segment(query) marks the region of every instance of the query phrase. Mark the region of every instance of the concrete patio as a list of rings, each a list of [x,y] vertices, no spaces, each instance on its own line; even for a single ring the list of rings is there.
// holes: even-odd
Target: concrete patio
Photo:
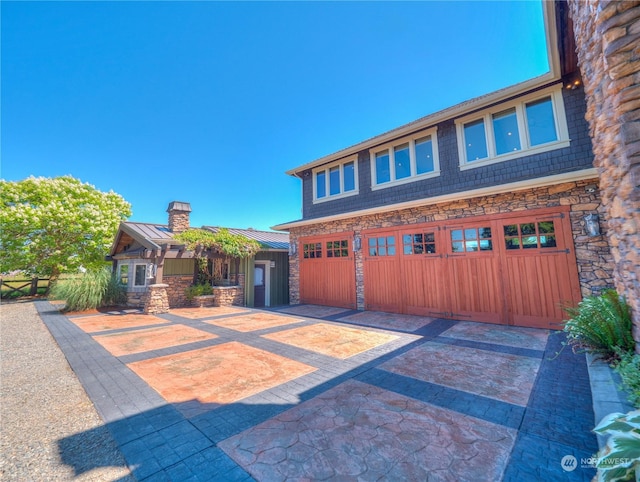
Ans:
[[[137,480],[447,480],[456,481],[591,480],[596,471],[580,462],[597,452],[589,377],[585,357],[562,349],[563,334],[541,330],[305,305],[266,310],[227,308],[176,309],[165,315],[145,316],[135,310],[66,317],[47,302],[37,302],[40,315],[55,338],[113,436]],[[573,470],[565,470],[560,462],[568,455],[577,458]]]

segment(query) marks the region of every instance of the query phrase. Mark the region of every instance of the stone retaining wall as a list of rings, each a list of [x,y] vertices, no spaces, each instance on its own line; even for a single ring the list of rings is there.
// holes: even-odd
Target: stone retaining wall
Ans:
[[[604,234],[596,237],[590,237],[585,234],[584,216],[588,214],[604,214],[597,187],[598,179],[591,179],[582,181],[565,183],[541,188],[530,189],[445,203],[359,217],[291,229],[290,236],[291,243],[298,243],[298,239],[303,236],[312,236],[351,231],[358,235],[364,230],[386,227],[403,226],[412,224],[468,218],[475,216],[522,211],[566,205],[570,206],[570,215],[582,296],[600,293],[603,289],[613,287],[613,260]],[[364,309],[364,249],[355,253],[356,275],[356,297],[358,309]],[[299,279],[299,261],[297,257],[290,257],[290,304],[300,303]]]
[[[225,306],[244,306],[244,289],[240,286],[215,286],[212,288],[213,294],[211,295],[207,295],[197,296],[193,298],[192,305],[200,307],[208,307],[212,306],[216,307]]]
[[[171,308],[189,306],[190,302],[186,296],[185,291],[193,282],[193,275],[178,275],[174,276],[163,276],[163,283],[168,285],[167,291],[169,302]]]
[[[147,292],[127,292],[127,306],[141,308],[144,306],[144,300]]]
[[[633,310],[635,348],[640,354],[640,48],[640,1],[569,0],[570,12],[573,21],[580,69],[582,73],[587,101],[587,117],[593,141],[595,159],[594,164],[599,170],[601,193],[607,219],[609,241],[615,264],[614,281],[618,292],[626,296]]]

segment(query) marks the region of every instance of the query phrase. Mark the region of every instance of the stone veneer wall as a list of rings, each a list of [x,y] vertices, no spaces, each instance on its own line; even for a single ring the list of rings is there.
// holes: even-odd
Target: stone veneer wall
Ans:
[[[127,292],[127,306],[136,307],[143,307],[145,300],[146,292]]]
[[[240,286],[216,286],[212,288],[215,296],[213,303],[213,306],[229,306],[233,305],[240,306],[244,306],[244,289]]]
[[[174,276],[163,276],[163,283],[168,284],[167,293],[169,300],[169,304],[171,308],[190,306],[190,302],[186,296],[185,291],[193,282],[193,275],[178,275]]]
[[[599,171],[601,192],[607,220],[609,241],[615,263],[614,280],[618,292],[626,296],[633,310],[635,348],[640,354],[640,48],[640,1],[569,0],[570,12],[573,22],[579,62],[587,100],[587,117],[594,146],[595,164]]]
[[[144,314],[151,314],[149,315],[167,313],[169,310],[169,302],[166,289],[169,286],[166,284],[153,284],[148,286],[148,290],[145,297],[144,308]]]
[[[169,229],[174,233],[179,233],[186,230],[190,228],[190,215],[189,211],[173,210],[169,211],[168,223]]]
[[[586,296],[598,293],[613,286],[613,260],[604,234],[596,237],[589,237],[585,234],[583,217],[587,214],[598,213],[602,216],[603,210],[597,187],[598,179],[592,179],[545,187],[474,198],[439,204],[348,219],[291,229],[290,236],[291,243],[297,243],[300,237],[352,231],[358,236],[363,230],[465,218],[483,215],[487,215],[566,205],[571,206],[570,215],[582,295]],[[364,309],[364,248],[355,253],[356,275],[356,297],[358,309]],[[290,257],[290,304],[300,304],[298,256]],[[587,191],[587,186],[597,188],[592,192]]]

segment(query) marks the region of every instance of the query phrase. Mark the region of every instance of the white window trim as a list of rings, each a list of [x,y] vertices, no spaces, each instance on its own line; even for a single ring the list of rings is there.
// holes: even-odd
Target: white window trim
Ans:
[[[456,119],[456,125],[459,159],[459,166],[461,171],[475,168],[554,150],[569,147],[570,143],[562,92],[562,84],[558,84],[506,103],[500,104],[477,113]],[[529,144],[529,138],[528,125],[526,121],[525,104],[549,96],[551,97],[556,131],[558,140],[532,147]],[[515,108],[520,140],[521,150],[497,155],[493,130],[492,115],[511,108]],[[486,137],[488,157],[481,160],[467,161],[464,133],[464,124],[483,119]]]
[[[312,171],[313,197],[313,203],[315,204],[352,196],[359,194],[358,161],[358,157],[355,155],[327,165],[317,168]],[[348,191],[344,191],[344,175],[343,166],[351,162],[354,164],[354,190]],[[340,186],[341,192],[338,194],[330,195],[330,170],[338,166],[340,169]],[[317,184],[316,177],[319,172],[325,172],[325,190],[326,194],[323,198],[318,198],[317,193]]]
[[[416,133],[375,147],[369,150],[370,155],[371,175],[371,190],[378,190],[440,176],[440,169],[437,134],[437,126],[433,128]],[[421,174],[416,174],[415,141],[418,139],[431,136],[434,170],[430,172]],[[411,169],[411,175],[405,178],[394,180],[395,176],[395,169],[394,148],[400,145],[409,143],[409,149]],[[380,184],[377,183],[376,161],[375,154],[387,149],[389,155],[390,171],[391,180]]]
[[[130,277],[131,281],[132,279],[132,284],[131,284],[133,288],[142,288],[147,286],[147,263],[134,263],[133,268],[132,278]],[[136,276],[137,266],[144,266],[145,270],[144,284],[140,285],[136,284]]]

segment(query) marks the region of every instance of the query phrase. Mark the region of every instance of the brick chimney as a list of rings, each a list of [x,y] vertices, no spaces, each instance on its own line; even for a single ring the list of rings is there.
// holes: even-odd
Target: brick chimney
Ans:
[[[190,228],[190,216],[191,208],[189,203],[177,201],[174,201],[169,203],[167,211],[169,213],[168,222],[169,230],[174,233],[179,233]]]

